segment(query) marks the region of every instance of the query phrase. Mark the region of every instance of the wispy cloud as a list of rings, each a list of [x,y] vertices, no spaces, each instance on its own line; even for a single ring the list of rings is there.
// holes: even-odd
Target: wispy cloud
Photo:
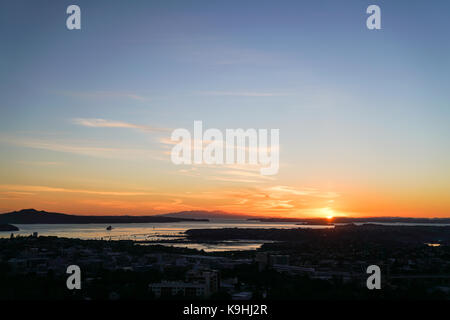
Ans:
[[[227,170],[226,171],[227,167],[216,167],[216,175],[206,175],[206,179],[209,180],[228,182],[252,183],[262,183],[274,180],[273,176],[266,176],[262,175],[258,172],[243,170],[237,167],[236,170]],[[226,170],[220,170],[224,168]]]
[[[87,127],[102,128],[128,128],[135,129],[147,132],[167,132],[170,130],[166,128],[159,128],[151,126],[134,124],[126,122],[120,121],[109,120],[98,118],[76,118],[71,120],[75,124]]]
[[[0,190],[20,190],[18,191],[6,191],[10,193],[21,194],[29,194],[37,192],[47,192],[70,193],[79,193],[95,195],[118,196],[137,196],[150,195],[153,193],[145,192],[133,192],[111,191],[96,190],[82,189],[72,189],[68,188],[54,187],[35,185],[0,185]]]
[[[111,91],[88,91],[84,92],[78,91],[62,91],[61,94],[69,96],[82,98],[103,99],[119,99],[117,98],[128,99],[138,101],[142,101],[142,102],[151,100],[150,97],[131,92]]]
[[[52,161],[28,161],[20,160],[22,161],[18,161],[18,163],[26,165],[39,166],[44,166],[42,167],[51,166],[58,166],[63,164],[62,162]]]
[[[229,182],[248,183],[259,183],[263,182],[262,180],[245,178],[234,177],[218,176],[210,176],[206,177],[207,180],[218,181]]]
[[[240,91],[203,91],[198,93],[201,95],[216,96],[228,96],[247,97],[268,97],[283,96],[287,95],[287,93],[265,92]]]
[[[282,196],[286,195],[301,196],[308,196],[317,198],[321,198],[330,199],[337,198],[341,195],[335,192],[326,191],[326,192],[318,190],[313,188],[309,188],[297,189],[292,187],[279,185],[279,186],[270,187],[267,191],[271,193],[273,197],[274,196]]]
[[[235,185],[229,189],[215,189],[210,191],[196,192],[162,192],[150,189],[134,190],[102,190],[71,188],[56,186],[30,185],[13,185],[5,184],[0,186],[0,196],[4,196],[5,200],[34,197],[38,194],[43,200],[52,197],[54,193],[86,195],[73,197],[75,203],[88,202],[92,208],[102,207],[112,210],[123,209],[138,212],[145,210],[153,210],[169,212],[176,210],[199,209],[218,210],[224,210],[230,212],[244,212],[248,214],[281,214],[285,216],[300,216],[304,215],[321,216],[333,214],[333,203],[328,199],[322,197],[325,193],[328,197],[330,193],[310,188],[298,188],[283,186],[259,187],[239,187]]]
[[[147,199],[150,197],[157,197],[160,201],[164,200],[170,202],[175,202],[179,203],[184,199],[195,199],[199,200],[212,199],[223,199],[227,197],[221,194],[206,192],[193,193],[189,192],[162,192],[150,190],[126,191],[101,190],[85,189],[35,185],[2,184],[0,184],[0,194],[11,195],[13,194],[18,195],[32,195],[38,193],[74,193],[91,195],[119,197],[138,197],[141,199]]]
[[[96,145],[94,145],[92,141],[61,141],[45,139],[33,138],[1,137],[0,142],[25,147],[60,152],[77,154],[82,155],[103,158],[112,158],[132,160],[135,159],[150,159],[161,160],[160,154],[159,150],[156,155],[151,149],[147,148],[112,147],[107,147]]]
[[[333,204],[328,197],[332,195],[336,198],[340,196],[336,193],[330,192],[308,187],[300,188],[278,185],[267,187],[258,187],[254,186],[245,188],[238,188],[231,190],[222,192],[228,202],[216,208],[228,211],[242,211],[244,207],[246,213],[261,213],[265,214],[270,213],[281,214],[284,216],[297,216],[308,215],[317,216],[318,214],[323,216],[323,211],[325,207],[332,212],[331,207]]]
[[[317,192],[313,189],[303,189],[301,190],[286,186],[275,186],[270,188],[269,187],[268,191],[274,194],[286,194],[303,196],[306,195],[311,195]]]

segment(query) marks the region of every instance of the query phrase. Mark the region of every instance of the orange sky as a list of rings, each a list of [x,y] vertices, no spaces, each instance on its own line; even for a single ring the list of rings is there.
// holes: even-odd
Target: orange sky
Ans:
[[[450,180],[441,167],[419,166],[414,167],[386,165],[362,159],[359,152],[332,162],[325,157],[315,157],[284,152],[281,143],[280,168],[278,175],[262,176],[257,165],[174,165],[170,159],[170,146],[163,137],[167,133],[159,133],[156,137],[139,151],[129,152],[118,149],[95,148],[95,151],[68,144],[30,141],[5,146],[11,150],[1,160],[0,211],[5,212],[27,208],[76,214],[147,215],[189,210],[218,210],[249,215],[279,217],[380,216],[429,217],[450,217],[450,212]]]
[[[292,186],[278,184],[275,178],[268,178],[250,174],[251,170],[234,169],[232,173],[225,169],[207,169],[197,168],[189,170],[176,168],[172,174],[154,179],[142,186],[134,186],[109,179],[108,183],[88,177],[59,178],[39,177],[38,181],[20,184],[1,184],[0,189],[1,211],[5,212],[25,208],[35,208],[41,210],[78,214],[113,214],[144,215],[190,210],[219,210],[250,215],[278,217],[379,216],[442,217],[449,217],[450,198],[445,198],[445,193],[424,191],[420,188],[397,189],[392,185],[391,189],[370,187],[364,185],[354,186],[323,183],[321,187],[313,186]],[[55,165],[48,165],[43,170],[49,173]],[[226,170],[221,176],[216,170]],[[40,183],[40,179],[45,180],[47,185]],[[27,176],[22,179],[34,180]],[[217,172],[214,177],[211,172]],[[82,187],[89,184],[89,188]]]

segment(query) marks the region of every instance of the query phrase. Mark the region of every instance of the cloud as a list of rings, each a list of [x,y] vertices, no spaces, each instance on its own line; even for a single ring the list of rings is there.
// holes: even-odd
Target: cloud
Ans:
[[[274,196],[283,196],[288,195],[301,196],[305,196],[330,199],[337,198],[341,195],[335,192],[328,192],[330,191],[325,192],[312,188],[308,188],[298,189],[287,186],[278,185],[280,186],[271,187],[266,190]]]
[[[112,158],[133,160],[140,159],[149,159],[160,160],[159,151],[157,156],[149,149],[128,148],[107,147],[92,145],[92,142],[88,141],[66,141],[62,142],[42,139],[25,138],[5,137],[6,136],[0,138],[0,142],[31,148],[47,150],[59,152],[69,153],[102,158]]]
[[[216,175],[206,175],[206,179],[209,180],[229,182],[252,183],[262,183],[274,180],[273,176],[268,176],[262,175],[258,172],[248,171],[244,169],[228,170],[228,167],[216,167]],[[219,170],[224,169],[226,170]]]
[[[268,191],[275,194],[277,193],[281,194],[300,195],[312,195],[315,191],[314,189],[310,189],[298,190],[294,188],[286,186],[276,186],[269,188]]]
[[[58,166],[63,164],[62,162],[52,161],[27,161],[22,160],[18,161],[18,163],[26,165],[39,166]]]
[[[204,192],[193,193],[189,192],[163,192],[147,190],[131,191],[119,191],[103,190],[81,189],[74,188],[54,187],[38,185],[30,185],[0,184],[0,194],[33,194],[41,192],[71,193],[77,193],[93,195],[108,196],[132,197],[139,196],[152,197],[165,198],[169,201],[175,201],[179,202],[179,199],[198,199],[202,200],[207,199],[221,199],[225,196],[216,193]]]
[[[13,190],[21,190],[19,191],[8,191],[11,193],[13,192],[17,194],[25,194],[29,192],[48,192],[71,193],[79,193],[96,195],[119,196],[136,196],[149,195],[152,193],[144,192],[129,192],[107,191],[103,191],[83,189],[72,189],[56,187],[41,186],[35,185],[0,185],[0,189]]]
[[[63,91],[62,94],[70,96],[84,98],[107,99],[112,99],[123,98],[138,101],[149,101],[150,99],[149,97],[130,92],[110,91],[93,91],[83,92],[67,91]]]
[[[126,128],[137,129],[146,132],[166,132],[170,129],[162,128],[158,128],[150,126],[144,125],[139,125],[120,121],[116,121],[108,120],[97,118],[76,118],[71,120],[75,124],[87,127],[102,128]]]
[[[244,212],[250,214],[266,215],[271,213],[286,216],[325,216],[335,212],[329,200],[320,196],[329,194],[312,188],[297,188],[285,186],[257,187],[239,187],[235,185],[229,189],[217,188],[201,192],[169,192],[150,190],[126,190],[122,191],[112,190],[101,190],[59,187],[59,186],[25,185],[7,185],[0,185],[0,196],[5,196],[7,200],[32,197],[39,194],[40,199],[55,198],[53,193],[75,194],[71,198],[74,203],[89,202],[91,209],[99,206],[111,209],[124,209],[139,212],[148,209],[167,212],[189,208],[194,209],[221,210],[232,212]],[[82,194],[87,196],[80,196]]]
[[[337,193],[323,191],[313,188],[298,188],[287,186],[278,185],[266,187],[256,187],[254,184],[252,187],[242,188],[237,188],[233,190],[229,190],[222,193],[226,199],[226,202],[216,207],[228,211],[233,210],[242,211],[245,207],[245,212],[251,214],[270,214],[268,213],[281,214],[284,216],[323,216],[323,208],[326,207],[332,210],[330,200],[328,197],[332,196],[339,197]]]
[[[150,159],[162,161],[166,159],[161,157],[161,152],[152,150],[147,147],[143,148],[117,147],[99,145],[103,143],[86,140],[82,141],[78,140],[68,140],[28,137],[0,136],[0,143],[4,143],[8,144],[37,149],[76,154],[95,157],[106,158],[126,159],[130,160],[137,159]],[[166,132],[170,129],[162,128],[158,128],[144,125],[140,125],[119,121],[114,121],[96,118],[76,118],[71,120],[75,124],[87,127],[98,128],[126,128],[138,130],[145,132],[152,132],[157,133],[162,132]],[[22,161],[23,164],[37,165],[44,166],[59,165],[60,163],[52,161],[45,162],[29,161]]]
[[[228,177],[220,176],[210,176],[206,177],[207,180],[220,181],[227,182],[231,182],[250,183],[259,183],[263,182],[263,181],[255,179],[241,178]]]
[[[198,93],[202,95],[215,96],[228,96],[249,97],[265,97],[284,96],[288,94],[284,93],[263,92],[255,92],[243,91],[239,92],[227,91],[203,91],[203,92]]]

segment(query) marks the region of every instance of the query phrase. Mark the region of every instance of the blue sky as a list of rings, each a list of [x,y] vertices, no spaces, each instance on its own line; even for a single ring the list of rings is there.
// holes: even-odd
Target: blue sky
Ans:
[[[203,184],[222,190],[254,187],[253,185],[217,184],[202,181],[209,173],[201,173],[199,177],[174,177],[178,169],[166,160],[162,140],[169,134],[143,132],[139,129],[87,127],[75,119],[101,119],[141,126],[164,128],[192,128],[193,120],[202,120],[207,127],[226,128],[280,128],[282,170],[271,184],[300,188],[308,187],[363,197],[354,190],[365,190],[369,193],[385,192],[388,198],[405,200],[405,206],[395,212],[415,214],[432,201],[439,202],[439,215],[448,212],[449,203],[441,199],[449,186],[450,86],[449,1],[73,1],[7,1],[0,4],[0,126],[2,159],[0,172],[5,192],[22,192],[8,189],[11,185],[89,188],[144,189],[161,187],[176,191]],[[82,14],[82,30],[70,31],[65,28],[66,9],[69,4],[79,4]],[[382,14],[382,30],[371,31],[366,28],[366,7],[371,4],[380,5]],[[407,196],[421,194],[422,188],[427,190],[426,201],[408,205]],[[16,207],[18,200],[33,203],[30,199],[10,199],[5,195],[2,210]],[[338,211],[365,211],[358,204],[353,206],[344,201]],[[37,168],[29,163],[64,163],[64,169],[50,165]],[[111,154],[105,157],[100,149],[106,147]],[[186,204],[186,208],[200,208],[200,204]],[[49,203],[41,205],[53,208],[58,205]]]

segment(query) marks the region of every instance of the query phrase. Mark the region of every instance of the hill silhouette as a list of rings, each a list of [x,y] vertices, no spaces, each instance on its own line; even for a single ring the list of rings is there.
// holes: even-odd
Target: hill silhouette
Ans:
[[[164,214],[160,216],[181,218],[202,219],[237,219],[241,220],[244,219],[255,218],[254,216],[242,214],[225,212],[223,211],[208,211],[200,210],[196,211],[184,211],[172,213]]]
[[[104,216],[82,215],[73,215],[69,214],[40,211],[33,209],[23,209],[23,210],[0,214],[0,223],[3,224],[78,224],[101,223],[159,223],[170,222],[193,221],[209,221],[206,219],[197,219],[177,217],[172,217],[160,215],[146,216],[131,216],[127,215],[115,216]]]

